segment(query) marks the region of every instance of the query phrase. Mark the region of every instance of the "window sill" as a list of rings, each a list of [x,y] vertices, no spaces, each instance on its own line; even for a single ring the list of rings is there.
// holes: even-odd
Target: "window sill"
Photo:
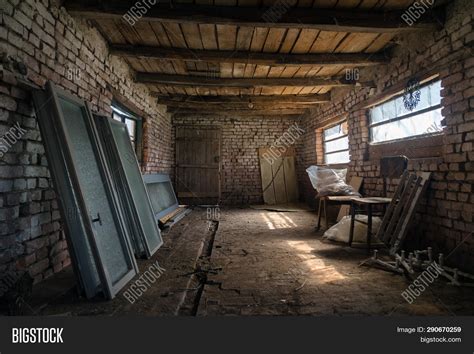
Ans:
[[[444,133],[439,134],[433,134],[421,136],[378,143],[373,143],[369,144],[369,160],[379,159],[384,156],[389,156],[404,155],[410,158],[425,158],[440,157],[443,155]]]

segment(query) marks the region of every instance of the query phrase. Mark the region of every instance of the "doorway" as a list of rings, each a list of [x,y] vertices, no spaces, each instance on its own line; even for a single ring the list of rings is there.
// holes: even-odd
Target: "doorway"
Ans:
[[[221,162],[221,133],[220,129],[215,127],[195,126],[176,126],[176,192],[180,202],[181,203],[192,205],[215,205],[219,203],[221,191]]]

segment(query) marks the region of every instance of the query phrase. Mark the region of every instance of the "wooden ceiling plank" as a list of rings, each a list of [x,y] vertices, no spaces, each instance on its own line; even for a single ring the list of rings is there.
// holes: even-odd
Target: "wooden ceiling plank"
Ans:
[[[254,77],[257,78],[266,78],[268,75],[270,68],[270,66],[258,65],[257,66],[254,73]]]
[[[145,67],[142,65],[141,61],[135,58],[126,58],[126,61],[133,70],[138,71],[146,71]]]
[[[185,75],[187,72],[187,70],[186,63],[182,61],[172,61],[172,64],[177,74],[181,75]]]
[[[313,88],[309,87],[303,87],[301,91],[297,94],[303,95],[304,94],[310,94],[312,92]]]
[[[335,32],[321,31],[318,36],[318,37],[313,44],[310,50],[310,53],[332,53],[337,47],[342,40],[346,37],[347,33],[343,32]]]
[[[168,23],[163,23],[163,26],[173,47],[182,48],[188,48],[181,29],[180,25],[177,23],[170,22]]]
[[[272,95],[280,95],[283,90],[281,87],[262,87],[260,93],[261,96]]]
[[[181,26],[184,38],[188,48],[201,50],[203,49],[203,45],[198,24],[192,23],[183,23]]]
[[[293,48],[294,45],[298,38],[301,31],[300,29],[288,29],[280,49],[281,54],[282,53],[290,53]]]
[[[250,50],[253,52],[261,52],[265,43],[269,30],[268,28],[266,28],[258,27],[254,29],[253,34]]]
[[[233,72],[232,77],[236,78],[240,78],[244,77],[245,72],[246,64],[242,63],[234,63],[233,66]]]
[[[134,28],[138,35],[141,40],[140,43],[144,45],[151,46],[156,46],[160,45],[160,43],[151,26],[149,22],[141,21],[139,21],[135,23]]]
[[[150,22],[150,25],[156,36],[159,42],[161,47],[171,47],[171,44],[168,36],[163,26],[160,22]]]
[[[332,76],[340,73],[341,71],[346,69],[347,67],[344,65],[340,65],[342,66],[323,67],[318,71],[318,76]],[[343,74],[340,75],[344,75],[344,72]]]
[[[216,26],[212,24],[199,24],[199,28],[201,35],[202,40],[204,49],[209,50],[217,50],[218,48],[217,40],[216,35]]]
[[[280,77],[283,78],[292,78],[298,71],[299,67],[287,66],[282,72]]]
[[[131,45],[135,45],[140,44],[141,40],[139,36],[134,27],[131,26],[123,21],[116,21],[117,28],[121,34],[126,40],[127,43]]]
[[[372,42],[374,43],[370,44],[368,48],[366,48],[365,52],[368,53],[375,53],[381,50],[386,47],[389,42],[393,39],[394,35],[395,34],[391,34],[383,33],[385,34],[381,34]]]
[[[247,64],[245,68],[244,75],[245,78],[250,78],[254,76],[255,68],[256,70],[256,65],[254,64]]]
[[[268,35],[265,42],[263,47],[263,51],[269,53],[277,53],[282,43],[282,41],[286,33],[287,29],[277,28],[273,28],[269,30]]]
[[[303,54],[308,53],[313,44],[317,37],[320,31],[319,30],[309,29],[303,29],[291,52],[291,53],[296,54]]]
[[[321,76],[326,74],[320,74],[320,72],[322,69],[322,67],[318,66],[316,67],[311,67],[309,71],[308,71],[306,75],[307,77],[311,77],[319,75]]]
[[[235,51],[236,42],[237,26],[231,25],[217,25],[217,34],[218,46],[220,50],[231,51]]]
[[[272,66],[270,69],[269,74],[268,72],[268,77],[281,77],[281,75],[285,68],[284,66]]]
[[[109,43],[113,43],[126,44],[127,42],[125,38],[121,33],[117,27],[117,26],[114,20],[105,20],[103,21],[94,21],[94,25],[98,28],[99,32],[104,35],[104,37],[108,39]]]
[[[341,43],[335,50],[335,53],[356,53],[364,51],[376,38],[379,34],[369,33],[350,33]]]

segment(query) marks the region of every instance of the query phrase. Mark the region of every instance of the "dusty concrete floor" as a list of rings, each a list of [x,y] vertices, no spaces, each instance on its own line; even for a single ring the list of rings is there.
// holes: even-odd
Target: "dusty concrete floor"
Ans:
[[[48,304],[35,310],[37,314],[52,315],[116,315],[131,314],[157,316],[168,315],[374,315],[474,315],[474,288],[453,288],[440,279],[410,305],[400,295],[410,283],[408,279],[379,270],[365,267],[359,267],[357,263],[366,258],[365,251],[321,241],[321,236],[314,231],[315,214],[311,212],[275,212],[247,209],[221,209],[219,221],[208,223],[205,209],[196,209],[164,236],[165,244],[151,260],[139,261],[140,269],[144,271],[157,260],[166,270],[158,281],[132,305],[120,294],[112,301],[87,301],[79,298],[71,291],[55,299],[48,299]]]

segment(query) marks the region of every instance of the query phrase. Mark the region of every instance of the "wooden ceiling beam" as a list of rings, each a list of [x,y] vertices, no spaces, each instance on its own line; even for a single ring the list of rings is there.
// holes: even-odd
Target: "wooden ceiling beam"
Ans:
[[[389,11],[377,10],[339,9],[303,8],[292,7],[282,13],[276,8],[268,7],[210,6],[164,2],[158,2],[148,8],[145,12],[135,7],[135,0],[123,2],[104,1],[86,4],[80,0],[71,0],[66,2],[66,9],[70,14],[96,20],[107,19],[121,19],[126,20],[123,15],[128,15],[131,24],[138,20],[145,21],[175,22],[184,23],[203,23],[272,28],[308,28],[328,31],[351,32],[394,33],[409,31],[431,31],[440,27],[444,21],[443,12],[436,8],[428,11],[412,25],[405,23],[402,18],[405,10],[393,10]],[[138,13],[140,16],[132,17],[133,13]]]
[[[263,110],[243,109],[227,110],[222,108],[218,109],[191,109],[169,108],[167,112],[172,114],[189,115],[208,115],[225,116],[229,115],[234,116],[256,116],[269,115],[280,116],[297,115],[301,116],[309,111],[306,109],[267,109]]]
[[[367,66],[387,63],[390,57],[385,53],[338,53],[296,54],[234,51],[204,50],[199,50],[183,48],[171,48],[148,46],[126,45],[119,45],[115,44],[110,46],[110,53],[114,55],[135,58],[147,58],[165,60],[182,60],[198,62],[237,63],[243,63],[259,65],[279,66],[318,66],[341,65]]]
[[[217,105],[209,105],[201,103],[172,102],[168,103],[161,103],[166,105],[168,110],[180,109],[189,110],[187,109],[194,110],[192,109],[201,110],[214,110],[218,111],[227,110],[235,111],[240,110],[273,110],[300,109],[311,108],[318,104],[298,103],[285,103],[281,104],[273,103],[258,104],[252,103],[238,103],[240,104],[233,103],[229,103]]]
[[[293,87],[335,86],[372,86],[374,83],[370,83],[355,81],[349,81],[339,77],[321,77],[287,78],[230,78],[197,76],[175,75],[157,73],[139,72],[135,76],[135,80],[140,83],[176,86],[191,86],[214,87],[231,87],[242,88],[286,86]]]
[[[240,96],[234,95],[230,96],[190,96],[184,95],[166,96],[159,94],[153,94],[157,98],[159,104],[171,105],[183,103],[210,104],[210,105],[219,104],[243,104],[248,105],[248,103],[261,104],[272,104],[276,103],[281,104],[316,104],[328,102],[332,99],[330,93],[326,93],[324,94],[298,95],[262,95],[258,96],[246,95]]]

